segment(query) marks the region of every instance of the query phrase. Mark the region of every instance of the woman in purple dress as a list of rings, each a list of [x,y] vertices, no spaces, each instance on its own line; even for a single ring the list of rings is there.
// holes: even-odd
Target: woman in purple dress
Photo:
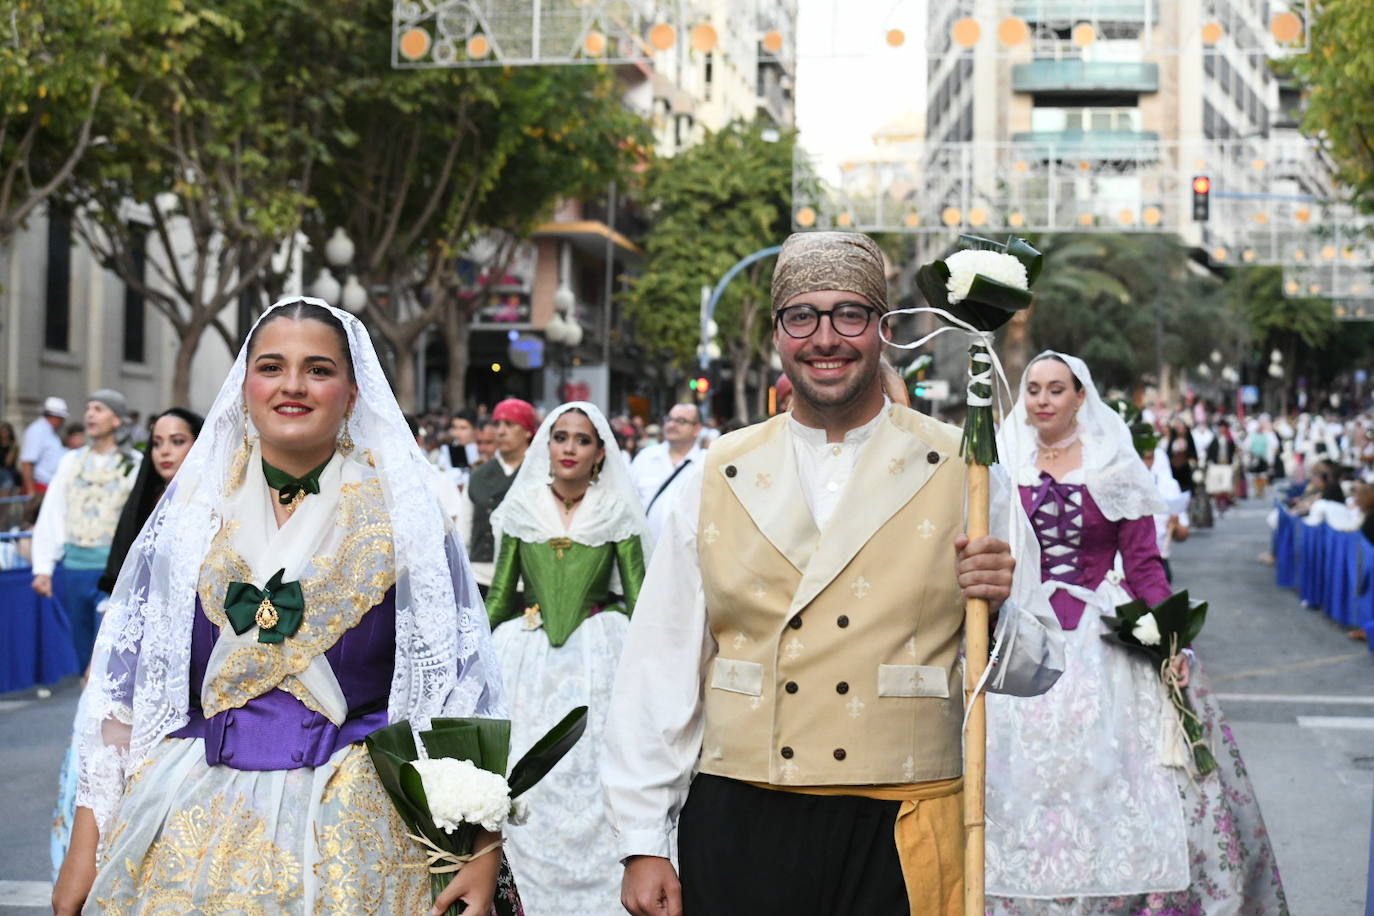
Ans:
[[[1191,649],[1176,665],[1220,766],[1207,776],[1198,775],[1156,668],[1142,656],[1103,640],[1102,616],[1136,598],[1157,604],[1171,593],[1157,549],[1152,515],[1164,509],[1125,424],[1100,398],[1085,364],[1074,357],[1047,351],[1030,363],[1022,380],[1022,398],[1006,422],[1032,427],[1017,450],[1020,498],[1040,542],[1042,582],[1066,635],[1066,667],[1058,685],[1041,697],[1011,699],[991,694],[988,699],[987,846],[988,912],[1008,916],[1243,914],[1253,916],[1288,913],[1273,853],[1241,756]]]
[[[485,614],[460,545],[438,504],[437,476],[415,444],[361,323],[317,300],[288,299],[266,312],[251,333],[182,467],[131,548],[111,597],[77,720],[80,753],[77,815],[70,848],[54,892],[54,913],[136,913],[424,913],[432,907],[424,851],[407,836],[361,742],[370,731],[401,718],[420,724],[433,716],[502,715],[504,706]],[[519,911],[507,871],[498,882],[499,856],[485,856],[459,871],[440,900],[464,900],[474,913]]]

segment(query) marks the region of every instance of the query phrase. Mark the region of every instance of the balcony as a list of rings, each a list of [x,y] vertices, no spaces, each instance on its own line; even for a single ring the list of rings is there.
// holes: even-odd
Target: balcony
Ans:
[[[1021,154],[1044,160],[1120,160],[1153,161],[1159,157],[1159,133],[1152,131],[1118,130],[1065,130],[1020,132],[1012,135],[1012,142],[1021,147]]]
[[[1012,7],[1012,15],[1032,23],[1049,23],[1087,21],[1125,23],[1159,22],[1159,0],[1016,0]]]
[[[1046,59],[1013,65],[1012,86],[1015,92],[1042,94],[1079,94],[1087,92],[1110,92],[1157,93],[1159,86],[1159,66],[1155,63],[1139,62],[1089,61],[1077,59],[1059,60]]]

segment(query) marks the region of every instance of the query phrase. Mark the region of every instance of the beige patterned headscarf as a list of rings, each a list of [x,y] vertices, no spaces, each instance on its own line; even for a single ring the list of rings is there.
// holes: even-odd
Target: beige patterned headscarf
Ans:
[[[829,231],[794,233],[786,240],[777,258],[771,285],[771,297],[774,310],[779,309],[790,299],[799,294],[823,290],[840,290],[861,294],[884,313],[888,311],[887,284],[883,253],[872,239],[861,233]]]

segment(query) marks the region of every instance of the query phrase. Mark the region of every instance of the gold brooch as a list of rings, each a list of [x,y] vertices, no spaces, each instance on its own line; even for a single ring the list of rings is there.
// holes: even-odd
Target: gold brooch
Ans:
[[[526,630],[534,630],[542,627],[542,617],[539,604],[535,604],[524,609],[523,628]]]
[[[277,610],[269,598],[264,598],[258,608],[255,617],[255,622],[260,629],[269,630],[276,626],[279,621],[279,616]]]
[[[556,558],[560,560],[564,558],[565,551],[573,546],[574,542],[569,537],[557,537],[549,540],[549,546],[555,550]]]

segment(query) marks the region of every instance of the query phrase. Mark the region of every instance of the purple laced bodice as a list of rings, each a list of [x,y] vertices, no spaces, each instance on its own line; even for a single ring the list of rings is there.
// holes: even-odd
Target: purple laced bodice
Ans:
[[[1042,582],[1057,581],[1094,591],[1112,569],[1117,552],[1121,553],[1125,575],[1122,584],[1129,594],[1155,604],[1172,594],[1156,544],[1154,522],[1151,517],[1116,521],[1106,519],[1084,484],[1061,483],[1043,471],[1035,486],[1020,486],[1021,501],[1036,533],[1040,548]],[[1075,630],[1084,612],[1084,601],[1064,589],[1053,590],[1050,600],[1063,629]]]

